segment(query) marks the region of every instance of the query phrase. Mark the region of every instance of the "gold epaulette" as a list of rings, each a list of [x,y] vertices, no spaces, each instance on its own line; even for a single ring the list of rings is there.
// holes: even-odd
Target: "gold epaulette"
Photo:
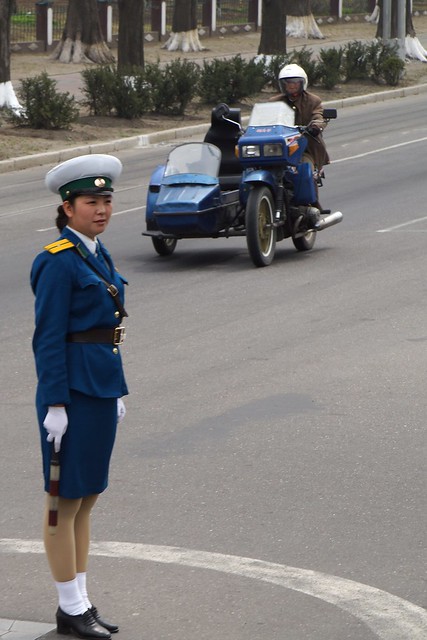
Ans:
[[[66,249],[67,249],[71,248],[75,246],[71,241],[65,238],[60,240],[59,240],[45,246],[44,249],[53,254],[55,254]]]

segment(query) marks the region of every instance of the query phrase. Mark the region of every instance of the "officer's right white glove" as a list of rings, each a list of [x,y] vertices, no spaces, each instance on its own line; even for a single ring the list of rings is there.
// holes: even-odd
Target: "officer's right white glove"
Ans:
[[[117,400],[117,420],[119,424],[124,418],[126,413],[126,409],[123,401],[120,397]]]
[[[43,423],[44,428],[48,431],[47,442],[54,442],[54,446],[55,452],[60,452],[61,440],[67,429],[68,425],[68,419],[65,407],[49,406],[48,411]]]

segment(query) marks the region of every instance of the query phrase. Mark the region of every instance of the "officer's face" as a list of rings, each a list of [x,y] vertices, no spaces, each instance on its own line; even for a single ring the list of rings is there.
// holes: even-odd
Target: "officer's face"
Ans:
[[[112,196],[81,195],[75,198],[73,204],[67,201],[63,202],[63,207],[68,219],[68,226],[93,239],[105,230],[112,214]]]

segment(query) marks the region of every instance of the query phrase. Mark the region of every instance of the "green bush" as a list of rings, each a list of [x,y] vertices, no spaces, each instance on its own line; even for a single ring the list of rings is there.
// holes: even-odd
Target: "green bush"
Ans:
[[[139,118],[152,110],[152,93],[151,88],[147,82],[144,70],[137,68],[124,69],[116,73],[116,81],[114,89],[114,104],[116,116],[130,120]]]
[[[244,61],[239,54],[230,59],[215,59],[212,61],[204,61],[200,79],[200,94],[202,101],[208,104],[216,104],[222,102],[233,104],[250,95],[258,93],[265,84],[264,69],[264,63],[261,61],[256,62],[255,59],[248,62]]]
[[[396,86],[402,77],[404,69],[404,62],[397,56],[398,46],[396,42],[392,44],[383,42],[378,39],[367,45],[367,54],[369,63],[370,75],[371,79],[378,84],[386,83]]]
[[[91,115],[100,116],[105,116],[112,115],[115,105],[115,94],[117,78],[114,66],[110,65],[103,65],[96,67],[87,67],[81,73],[83,81],[82,91],[85,97],[83,102],[84,106],[88,107]]]
[[[24,110],[25,118],[23,119],[17,116],[13,118],[15,123],[32,127],[30,128],[51,130],[62,129],[69,129],[72,123],[78,119],[79,113],[74,97],[67,93],[58,93],[56,90],[56,81],[50,78],[45,71],[37,76],[30,78],[20,80],[20,86],[17,91],[19,100]]]
[[[151,89],[152,108],[155,113],[166,115],[182,115],[189,103],[193,100],[197,93],[200,75],[200,69],[197,64],[186,60],[177,59],[162,68],[157,64],[152,64],[146,65],[145,71],[146,81]]]
[[[319,65],[320,82],[322,87],[329,90],[333,89],[340,80],[341,76],[341,69],[343,61],[343,47],[337,48],[321,49],[319,53],[320,60]]]
[[[383,66],[383,74],[384,80],[387,85],[393,86],[397,86],[404,74],[405,62],[399,57],[394,55],[389,57],[384,61]]]
[[[347,82],[358,79],[362,79],[366,80],[369,76],[369,63],[366,45],[359,41],[353,41],[348,43],[344,47],[344,81]]]

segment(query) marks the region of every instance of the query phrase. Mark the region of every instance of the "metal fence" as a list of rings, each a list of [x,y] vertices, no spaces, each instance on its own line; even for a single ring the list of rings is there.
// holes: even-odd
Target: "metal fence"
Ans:
[[[54,42],[60,40],[65,25],[68,1],[64,0],[40,0],[36,2],[29,0],[16,0],[16,12],[12,15],[11,24],[11,43],[29,43],[36,42],[41,29],[40,21],[46,17],[46,6],[52,10],[51,38]],[[236,31],[248,24],[256,22],[258,7],[258,0],[216,0],[215,30],[219,33],[226,29]],[[160,39],[160,17],[162,0],[147,0],[145,7],[145,33],[147,42]],[[342,14],[349,17],[354,13],[367,13],[372,11],[376,0],[342,0]],[[197,20],[199,28],[212,26],[210,13],[212,0],[198,0]],[[117,0],[97,0],[100,12],[105,11],[106,5],[111,6],[113,39],[117,39],[118,29],[118,11]],[[330,15],[332,7],[338,5],[338,1],[330,0],[312,0],[313,10],[316,16]],[[174,0],[165,0],[166,15],[165,28],[166,32],[170,32],[172,23]],[[414,1],[414,10],[427,9],[427,0]]]

